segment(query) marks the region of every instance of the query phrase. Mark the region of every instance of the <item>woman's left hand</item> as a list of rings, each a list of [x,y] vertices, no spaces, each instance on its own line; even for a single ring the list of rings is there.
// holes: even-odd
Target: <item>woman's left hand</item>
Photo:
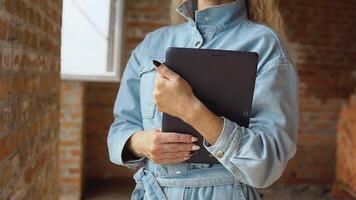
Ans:
[[[163,64],[159,65],[161,63],[155,62],[157,74],[155,82],[154,95],[154,100],[159,111],[167,113],[170,115],[180,118],[184,121],[189,118],[191,113],[190,111],[194,110],[194,106],[198,106],[200,102],[193,93],[192,88],[186,80],[185,80],[176,73]]]

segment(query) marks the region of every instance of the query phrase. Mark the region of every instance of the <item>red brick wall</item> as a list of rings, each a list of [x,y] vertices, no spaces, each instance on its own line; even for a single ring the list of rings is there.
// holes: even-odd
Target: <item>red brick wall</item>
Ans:
[[[116,96],[117,84],[99,83],[87,83],[86,105],[87,111],[85,132],[86,142],[85,147],[86,145],[85,174],[86,178],[110,178],[119,175],[131,174],[129,170],[121,167],[117,167],[108,160],[107,146],[102,144],[106,144],[108,126],[113,119],[113,115],[112,106]]]
[[[0,5],[0,199],[57,199],[58,149],[59,108],[60,60],[61,12],[62,0],[53,1],[49,0],[35,1],[9,0],[1,0]]]
[[[342,0],[338,1],[326,0],[317,0],[313,1],[305,0],[298,1],[286,0],[281,0],[282,13],[285,19],[291,43],[291,48],[301,80],[300,96],[301,110],[301,117],[299,146],[297,155],[290,163],[281,181],[291,183],[307,182],[318,183],[331,183],[334,178],[335,158],[335,137],[337,121],[340,109],[352,91],[355,85],[355,80],[351,77],[355,72],[356,61],[355,40],[355,13],[356,5],[353,0]],[[113,83],[92,83],[87,86],[87,97],[88,101],[87,108],[87,146],[96,146],[94,150],[88,150],[86,166],[91,169],[87,169],[86,176],[91,177],[110,177],[131,176],[127,171],[110,163],[107,157],[106,142],[105,140],[109,126],[112,121],[112,109],[119,84]],[[136,1],[126,1],[126,23],[125,54],[127,58],[133,48],[144,36],[147,32],[168,23],[168,1],[162,0],[138,0]]]
[[[289,182],[303,182],[330,183],[334,180],[335,158],[335,136],[338,118],[341,107],[347,100],[356,85],[355,72],[356,74],[356,30],[354,25],[356,22],[356,5],[354,1],[350,0],[342,0],[338,1],[326,0],[316,0],[312,1],[306,0],[297,1],[287,0],[281,0],[281,7],[286,23],[292,51],[299,74],[301,82],[300,95],[300,101],[301,115],[299,147],[296,157],[291,161],[286,172],[283,180]]]
[[[348,192],[356,198],[356,136],[356,89],[348,104],[343,107],[338,125],[337,142],[337,150],[336,157],[337,155],[336,172],[336,181],[338,187],[344,191]]]
[[[59,164],[59,183],[60,199],[80,199],[82,186],[83,174],[83,160],[85,151],[83,151],[84,145],[84,126],[85,118],[84,120],[85,112],[85,83],[70,81],[61,81],[60,110],[60,117]]]

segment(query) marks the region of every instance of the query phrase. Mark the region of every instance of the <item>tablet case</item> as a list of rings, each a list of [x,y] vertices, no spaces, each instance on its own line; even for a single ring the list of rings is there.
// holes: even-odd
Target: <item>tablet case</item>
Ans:
[[[219,116],[223,116],[235,122],[239,125],[245,127],[249,126],[256,74],[258,59],[258,54],[251,52],[245,52],[225,50],[199,49],[169,47],[166,52],[165,65],[177,73],[187,81],[191,86],[195,95],[214,113]],[[212,164],[220,162],[203,147],[203,138],[193,127],[176,117],[163,112],[162,125],[162,132],[172,132],[185,133],[193,135],[199,139],[196,143],[201,147],[200,150],[196,151],[187,162],[192,163],[207,163]]]

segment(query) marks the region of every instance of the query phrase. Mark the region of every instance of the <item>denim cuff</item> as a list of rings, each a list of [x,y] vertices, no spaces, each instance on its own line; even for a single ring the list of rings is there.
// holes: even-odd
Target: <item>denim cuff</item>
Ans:
[[[203,145],[207,150],[209,152],[216,158],[220,161],[226,160],[228,159],[228,155],[231,152],[235,145],[232,145],[231,142],[234,141],[235,137],[240,137],[236,135],[236,132],[234,135],[234,129],[236,129],[236,124],[228,119],[222,116],[220,117],[224,119],[224,123],[223,128],[216,142],[212,146],[204,137],[203,144]]]
[[[123,159],[125,153],[129,150],[125,148],[126,143],[133,134],[138,131],[142,131],[142,129],[140,128],[132,128],[128,130],[120,133],[119,132],[120,136],[115,138],[114,143],[109,150],[110,152],[111,150],[111,158],[112,162],[116,163],[116,164],[125,166],[129,168],[137,168],[141,166],[143,160],[147,157],[139,157],[141,158],[130,160],[132,159],[126,160]]]
[[[144,156],[138,157],[133,154],[127,147],[127,142],[126,142],[123,150],[121,155],[123,164],[127,166],[131,165],[130,166],[130,168],[134,168],[139,167],[136,165],[140,165],[142,161],[147,157]]]
[[[139,159],[133,160],[124,161],[123,165],[129,167],[127,168],[135,169],[140,168],[142,166],[143,162],[146,158],[147,157],[140,157]]]

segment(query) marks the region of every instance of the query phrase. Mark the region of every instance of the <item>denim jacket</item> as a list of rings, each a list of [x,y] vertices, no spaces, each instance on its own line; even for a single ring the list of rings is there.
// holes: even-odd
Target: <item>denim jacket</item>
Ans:
[[[186,0],[177,7],[176,11],[188,21],[179,25],[162,27],[146,35],[144,39],[132,52],[124,72],[114,107],[114,121],[111,125],[108,136],[108,146],[110,159],[113,163],[131,168],[138,169],[134,176],[137,183],[131,199],[140,199],[144,198],[155,199],[223,199],[240,199],[260,199],[256,188],[264,188],[269,186],[277,180],[283,172],[289,159],[295,154],[297,141],[299,117],[298,98],[298,79],[296,70],[289,57],[284,43],[276,33],[266,26],[252,22],[248,19],[245,0],[238,0],[231,3],[211,7],[203,10],[193,11],[193,0]],[[157,110],[153,98],[153,92],[156,73],[152,60],[157,60],[163,63],[165,58],[165,52],[168,47],[181,47],[234,50],[256,52],[259,56],[250,123],[248,128],[241,127],[235,122],[224,117],[224,125],[216,144],[210,145],[205,141],[203,146],[213,155],[223,152],[223,156],[216,156],[220,163],[216,164],[188,163],[166,164],[156,164],[144,157],[140,158],[130,157],[125,145],[128,139],[137,131],[161,127],[162,113]]]

